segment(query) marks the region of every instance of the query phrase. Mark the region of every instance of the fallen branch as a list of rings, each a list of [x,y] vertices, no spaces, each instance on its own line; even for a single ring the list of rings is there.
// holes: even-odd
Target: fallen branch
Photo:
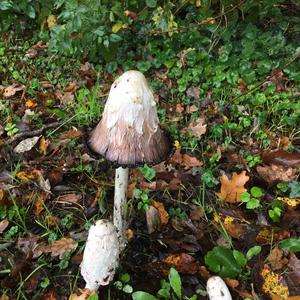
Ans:
[[[21,139],[27,138],[35,136],[42,134],[45,130],[52,128],[58,127],[62,125],[64,123],[62,122],[55,122],[43,126],[39,129],[35,130],[22,132],[15,135],[9,139],[7,140],[7,144],[11,144]]]

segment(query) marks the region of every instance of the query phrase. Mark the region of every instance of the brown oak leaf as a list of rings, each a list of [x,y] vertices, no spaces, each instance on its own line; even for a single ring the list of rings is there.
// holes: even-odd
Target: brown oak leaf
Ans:
[[[217,192],[216,194],[220,199],[226,202],[232,203],[236,203],[241,202],[240,197],[242,192],[243,192],[247,191],[245,187],[244,188],[245,183],[249,180],[249,176],[246,175],[246,171],[243,171],[239,174],[238,174],[234,172],[231,179],[229,179],[224,173],[221,177],[221,190],[218,194]]]

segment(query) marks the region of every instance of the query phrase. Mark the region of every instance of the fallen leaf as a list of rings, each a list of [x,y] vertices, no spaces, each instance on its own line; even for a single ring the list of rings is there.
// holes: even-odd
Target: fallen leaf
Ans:
[[[57,201],[64,202],[72,203],[76,203],[80,201],[82,199],[82,195],[81,194],[71,193],[70,194],[66,194],[58,197]]]
[[[77,138],[82,136],[83,134],[84,133],[80,130],[76,129],[71,129],[69,130],[61,135],[60,135],[59,139],[62,140],[69,140]]]
[[[37,178],[41,173],[41,171],[36,169],[32,169],[34,170],[26,171],[27,172],[23,171],[19,172],[16,174],[16,177],[24,182],[28,182],[29,180],[33,180]]]
[[[16,244],[16,248],[21,251],[27,256],[35,247],[37,245],[38,237],[36,236],[31,236],[29,237],[24,237],[26,238],[20,237],[18,238]]]
[[[256,170],[261,177],[269,184],[271,185],[278,182],[288,182],[296,179],[297,177],[297,169],[290,168],[286,168],[282,166],[278,166],[273,164],[269,166],[257,166]]]
[[[199,108],[197,106],[193,105],[189,106],[187,106],[186,109],[186,113],[189,114],[190,114],[199,110]]]
[[[228,178],[225,174],[221,176],[221,190],[218,194],[217,192],[216,194],[220,199],[226,202],[233,203],[237,203],[241,202],[240,197],[242,192],[243,192],[247,191],[245,187],[244,188],[245,183],[249,180],[249,176],[246,175],[246,171],[243,171],[239,174],[238,174],[234,172],[231,179]]]
[[[22,91],[24,89],[24,85],[16,83],[12,85],[5,88],[3,94],[4,97],[7,98],[14,96],[18,91]]]
[[[166,225],[167,224],[169,220],[169,216],[167,212],[164,207],[163,203],[156,201],[152,200],[151,203],[151,205],[157,209],[160,217],[160,221],[162,225]]]
[[[186,253],[182,253],[178,254],[170,255],[163,259],[163,262],[168,264],[171,266],[176,267],[177,271],[186,274],[195,274],[197,273],[199,269],[199,265],[196,259],[192,256]]]
[[[279,296],[285,299],[289,296],[289,290],[287,285],[283,277],[280,275],[272,271],[269,266],[265,264],[263,268],[260,273],[262,280],[263,280],[262,289],[263,292],[270,297],[275,296]]]
[[[73,93],[79,88],[79,85],[77,81],[74,81],[70,83],[64,90],[64,92]]]
[[[279,149],[281,150],[268,151],[264,151],[261,156],[262,159],[265,164],[270,165],[278,165],[282,166],[286,168],[296,168],[296,169],[300,167],[300,153],[298,152],[289,152]]]
[[[270,263],[273,270],[278,270],[282,268],[282,267],[288,263],[288,259],[283,256],[283,251],[277,247],[274,247],[270,253],[267,258],[269,262]]]
[[[160,230],[160,225],[161,225],[159,212],[158,211],[155,207],[151,206],[147,209],[146,214],[146,218],[148,233],[150,234],[156,231]]]
[[[37,103],[35,103],[32,99],[28,99],[30,100],[27,100],[25,104],[26,108],[31,109],[33,109],[37,107]]]
[[[256,238],[257,243],[261,245],[265,245],[272,244],[279,241],[290,237],[290,235],[289,231],[283,230],[276,228],[265,227],[260,230],[257,235]]]
[[[291,253],[290,256],[288,264],[288,272],[285,273],[285,278],[288,284],[289,288],[290,294],[295,295],[300,295],[300,261],[294,253]]]
[[[44,154],[42,155],[46,155],[47,154],[47,150],[49,145],[49,140],[46,140],[44,136],[42,136],[39,143],[39,147],[40,151]]]
[[[0,233],[4,232],[7,227],[8,227],[9,223],[10,222],[6,219],[5,219],[1,221],[0,222]]]
[[[78,245],[78,243],[71,238],[62,238],[62,239],[55,241],[51,244],[50,245],[48,244],[42,243],[38,245],[37,246],[33,251],[33,258],[39,257],[41,254],[46,253],[51,253],[51,256],[57,256],[61,259],[63,258],[64,254],[72,251],[76,249]]]
[[[179,103],[177,104],[176,105],[175,111],[179,113],[181,113],[185,110],[183,106],[181,106],[183,105]]]
[[[126,230],[126,236],[128,241],[134,240],[133,239],[135,235],[133,230],[129,228],[127,229]]]
[[[188,88],[186,92],[187,96],[196,100],[199,100],[200,98],[200,91],[198,87],[191,87],[189,88]]]
[[[0,298],[0,300],[9,300],[9,297],[6,295],[2,295]]]
[[[31,150],[37,143],[40,138],[40,136],[36,136],[34,137],[25,139],[18,144],[14,149],[14,152],[17,153],[23,153]]]
[[[38,299],[40,300],[60,300],[60,299],[57,294],[54,290],[51,290],[47,292],[41,296],[42,297]]]
[[[44,202],[48,199],[49,195],[49,194],[45,192],[41,192],[43,193],[38,194],[35,200],[34,201],[33,206],[34,208],[33,212],[35,216],[37,216],[45,209],[45,205]]]
[[[183,154],[182,157],[182,165],[186,170],[193,167],[200,167],[204,164],[195,157],[191,156],[187,154]]]
[[[207,125],[205,123],[205,119],[201,117],[194,121],[191,121],[188,126],[188,130],[190,130],[195,137],[199,138],[204,134],[205,134],[207,129]]]

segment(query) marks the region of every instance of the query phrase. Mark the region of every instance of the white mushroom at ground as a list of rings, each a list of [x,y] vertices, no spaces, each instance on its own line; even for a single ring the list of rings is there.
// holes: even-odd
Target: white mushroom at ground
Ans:
[[[92,291],[96,291],[100,286],[108,285],[113,278],[117,267],[118,267],[119,255],[119,244],[115,226],[109,220],[98,220],[89,230],[88,238],[86,244],[81,265],[81,273],[86,283],[86,288]]]
[[[232,300],[232,298],[228,288],[226,284],[221,277],[217,276],[213,276],[209,278],[207,282],[207,292],[210,300]]]
[[[126,222],[127,212],[127,196],[128,174],[128,167],[133,167],[136,165],[158,163],[166,159],[171,148],[169,139],[160,128],[153,94],[143,74],[137,71],[127,71],[118,79],[112,84],[107,102],[104,109],[103,115],[101,120],[90,136],[89,145],[94,151],[103,156],[110,161],[114,162],[122,167],[116,168],[116,175],[114,203],[114,224],[117,229],[121,250],[126,246],[126,238],[125,231],[127,226]]]

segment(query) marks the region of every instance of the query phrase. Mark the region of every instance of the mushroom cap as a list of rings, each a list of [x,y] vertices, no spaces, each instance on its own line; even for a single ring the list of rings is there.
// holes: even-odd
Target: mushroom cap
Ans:
[[[145,77],[141,72],[132,70],[126,72],[116,80],[112,85],[110,91],[101,120],[92,133],[89,140],[89,145],[93,151],[103,156],[110,161],[115,162],[119,165],[124,166],[140,165],[145,163],[149,164],[158,163],[166,159],[171,149],[170,139],[160,127],[153,94],[149,86]]]

